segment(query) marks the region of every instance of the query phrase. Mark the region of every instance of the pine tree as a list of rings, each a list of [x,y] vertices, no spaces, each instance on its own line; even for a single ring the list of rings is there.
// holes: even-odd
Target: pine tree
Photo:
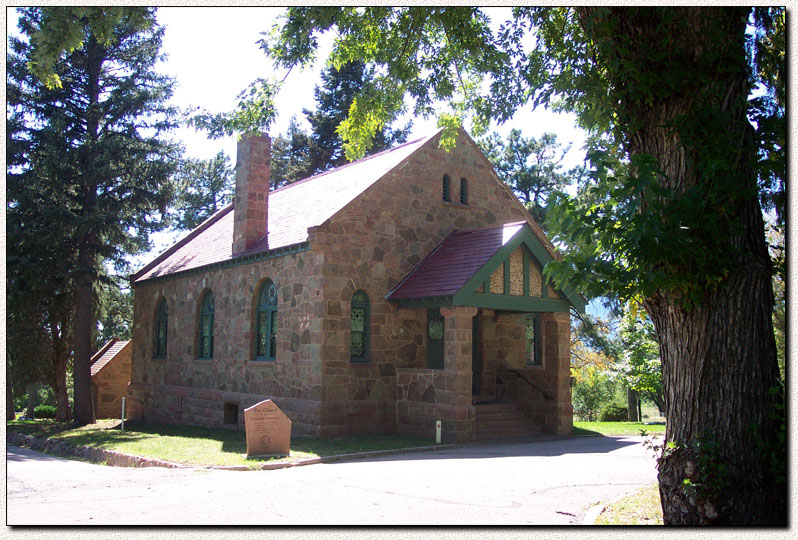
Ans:
[[[25,213],[36,222],[39,230],[51,230],[54,242],[63,235],[67,241],[57,245],[74,290],[73,332],[74,336],[74,416],[77,423],[92,423],[94,418],[90,389],[90,359],[92,352],[92,332],[96,329],[95,286],[102,278],[102,264],[113,261],[119,271],[125,268],[124,256],[148,248],[148,233],[165,227],[163,216],[175,193],[170,178],[175,168],[176,146],[165,139],[164,134],[176,125],[174,110],[166,104],[172,93],[173,81],[155,71],[164,30],[156,25],[153,8],[127,8],[109,15],[101,8],[27,8],[20,10],[19,27],[21,38],[10,40],[9,73],[7,85],[9,112],[19,146],[27,148],[19,152],[9,173],[9,183],[40,185],[47,201],[9,199],[9,206],[33,204]],[[44,46],[59,41],[65,32],[78,40],[76,47],[52,55],[52,77],[36,78],[26,67],[35,67]],[[25,256],[25,247],[9,245],[9,252]]]

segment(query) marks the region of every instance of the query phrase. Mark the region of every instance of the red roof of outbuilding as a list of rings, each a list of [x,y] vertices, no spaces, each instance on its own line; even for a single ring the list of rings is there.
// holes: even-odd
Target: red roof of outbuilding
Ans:
[[[391,300],[454,295],[477,272],[523,227],[526,222],[517,222],[489,228],[453,232],[448,236],[397,285],[386,297]]]
[[[113,338],[103,346],[91,359],[91,376],[95,375],[117,355],[124,347],[128,345],[129,341],[121,341],[116,338]]]
[[[418,139],[345,165],[321,173],[270,192],[268,200],[268,233],[249,249],[235,257],[298,244],[308,239],[308,228],[320,225],[343,208],[438,133]],[[136,282],[191,269],[233,258],[232,248],[233,238],[233,205],[229,205],[214,214],[185,237],[167,250],[133,276]]]

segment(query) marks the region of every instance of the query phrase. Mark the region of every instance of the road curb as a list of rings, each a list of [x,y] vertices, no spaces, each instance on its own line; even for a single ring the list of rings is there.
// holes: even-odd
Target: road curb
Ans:
[[[393,449],[309,458],[291,462],[287,461],[268,462],[257,468],[242,466],[183,465],[166,461],[125,454],[111,450],[87,446],[74,446],[61,439],[55,438],[49,438],[43,439],[8,430],[6,439],[9,445],[24,447],[50,454],[68,457],[76,457],[93,463],[124,467],[160,467],[178,469],[205,469],[231,471],[271,470],[353,459],[362,459],[387,455],[416,452],[432,451],[462,446],[458,444],[451,444]]]

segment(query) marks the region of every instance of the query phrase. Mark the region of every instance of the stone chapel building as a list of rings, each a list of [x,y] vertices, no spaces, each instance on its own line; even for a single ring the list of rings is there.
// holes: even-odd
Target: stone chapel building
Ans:
[[[129,418],[152,422],[205,425],[243,429],[243,409],[269,398],[293,421],[293,436],[333,437],[361,433],[399,432],[433,438],[437,419],[442,421],[443,441],[467,441],[475,438],[537,432],[571,435],[572,427],[569,358],[570,308],[584,312],[584,297],[569,290],[554,289],[541,274],[542,267],[556,255],[553,246],[465,131],[459,131],[456,147],[448,153],[439,147],[439,132],[269,192],[270,140],[266,135],[242,139],[238,145],[235,199],[130,278],[135,297],[131,381],[128,388]]]

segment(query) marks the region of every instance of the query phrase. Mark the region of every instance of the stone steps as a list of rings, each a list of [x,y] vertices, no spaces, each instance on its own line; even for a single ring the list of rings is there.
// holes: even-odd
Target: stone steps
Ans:
[[[522,411],[518,410],[513,404],[501,403],[491,403],[487,404],[475,404],[475,434],[478,439],[532,435],[540,433],[540,429],[532,424]]]

